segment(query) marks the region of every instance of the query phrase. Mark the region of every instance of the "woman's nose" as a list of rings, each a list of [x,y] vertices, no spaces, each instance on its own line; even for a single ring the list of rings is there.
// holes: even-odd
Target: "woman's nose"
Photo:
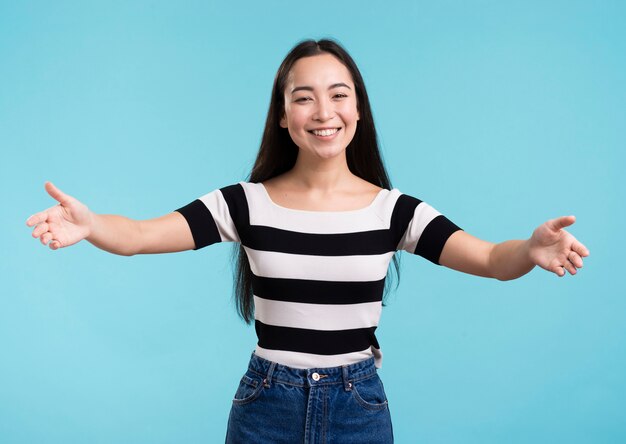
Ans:
[[[319,100],[317,103],[316,114],[315,112],[314,118],[315,120],[324,121],[330,120],[333,116],[333,112],[334,113],[332,104],[327,100]]]

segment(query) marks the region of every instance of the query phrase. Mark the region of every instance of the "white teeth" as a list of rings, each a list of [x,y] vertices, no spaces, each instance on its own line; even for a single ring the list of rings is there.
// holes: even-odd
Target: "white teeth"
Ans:
[[[334,129],[314,130],[312,130],[312,133],[318,136],[329,136],[336,133],[339,130],[336,128]]]

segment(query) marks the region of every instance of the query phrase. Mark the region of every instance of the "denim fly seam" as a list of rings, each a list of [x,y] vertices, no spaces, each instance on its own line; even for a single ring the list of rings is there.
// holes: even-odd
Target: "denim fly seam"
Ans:
[[[248,369],[242,379],[234,399],[228,424],[227,443],[285,443],[326,444],[347,442],[372,443],[379,444],[393,442],[392,428],[386,396],[372,357],[357,363],[339,367],[301,369],[289,367],[269,361],[252,354]]]

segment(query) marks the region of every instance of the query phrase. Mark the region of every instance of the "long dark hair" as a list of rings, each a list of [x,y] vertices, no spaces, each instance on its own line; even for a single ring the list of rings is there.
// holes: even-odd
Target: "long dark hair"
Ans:
[[[289,74],[296,61],[302,58],[328,53],[336,57],[350,71],[355,87],[359,119],[354,137],[346,149],[347,164],[353,174],[373,184],[391,190],[391,184],[379,150],[376,131],[368,97],[362,77],[354,61],[344,48],[335,41],[323,39],[318,41],[312,40],[305,40],[296,45],[287,55],[281,64],[275,76],[268,113],[261,143],[253,168],[246,180],[254,183],[263,182],[288,171],[295,165],[298,154],[298,147],[291,138],[287,129],[281,128],[279,123],[284,111],[284,92]],[[252,280],[252,273],[248,258],[243,247],[239,243],[233,250],[233,257],[236,261],[235,274],[235,302],[238,313],[246,323],[251,323],[254,318],[254,310]],[[399,262],[398,255],[394,255],[393,262],[399,285]],[[385,295],[388,291],[390,279],[385,280]]]

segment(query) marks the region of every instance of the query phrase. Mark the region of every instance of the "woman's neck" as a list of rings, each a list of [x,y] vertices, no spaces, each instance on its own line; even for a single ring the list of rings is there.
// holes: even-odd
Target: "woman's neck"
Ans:
[[[296,186],[303,189],[327,192],[347,187],[354,183],[356,176],[349,170],[345,154],[328,159],[315,159],[305,158],[299,155],[294,166],[285,176]]]

